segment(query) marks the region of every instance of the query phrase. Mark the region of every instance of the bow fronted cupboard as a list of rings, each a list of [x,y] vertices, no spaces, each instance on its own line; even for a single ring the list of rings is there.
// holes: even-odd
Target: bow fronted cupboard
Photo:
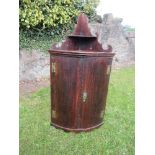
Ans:
[[[88,20],[87,16],[82,12],[79,17],[75,26],[73,34],[69,35],[66,40],[61,43],[53,45],[49,51],[50,55],[50,71],[51,93],[51,125],[55,126],[56,128],[60,128],[66,131],[75,131],[73,132],[88,131],[98,127],[103,124],[103,119],[105,111],[106,101],[107,96],[110,73],[111,69],[112,61],[114,54],[112,52],[112,48],[109,44],[108,49],[103,49],[101,44],[98,42],[97,35],[93,35],[89,29]]]

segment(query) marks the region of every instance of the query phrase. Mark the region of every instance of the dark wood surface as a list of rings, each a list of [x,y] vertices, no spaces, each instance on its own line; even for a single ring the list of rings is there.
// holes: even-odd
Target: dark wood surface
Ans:
[[[102,44],[98,43],[97,37],[91,35],[88,25],[85,25],[85,30],[78,27],[87,21],[85,14],[81,14],[78,19],[78,23],[75,28],[74,33],[71,35],[60,45],[55,44],[49,51],[50,55],[51,96],[51,124],[57,128],[63,129],[67,131],[73,131],[77,132],[82,131],[88,131],[92,129],[96,128],[103,124],[103,119],[105,111],[108,88],[109,78],[111,69],[112,59],[114,55],[112,52],[112,47],[109,45],[107,50],[102,49]],[[80,36],[81,32],[83,34]]]
[[[73,129],[86,129],[97,125],[102,123],[104,110],[105,110],[107,92],[108,90],[108,85],[110,72],[106,69],[111,66],[111,58],[97,57],[71,57],[55,56],[51,56],[51,66],[53,62],[56,68],[54,75],[51,70],[51,88],[52,112],[54,112],[54,117],[51,117],[53,123],[58,125],[62,127]],[[83,102],[83,94],[87,92],[87,98]]]

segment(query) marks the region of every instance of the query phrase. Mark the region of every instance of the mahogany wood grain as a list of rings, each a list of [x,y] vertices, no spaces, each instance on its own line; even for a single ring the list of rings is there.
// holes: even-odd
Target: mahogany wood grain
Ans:
[[[84,131],[88,131],[98,127],[103,124],[103,119],[105,111],[107,94],[108,92],[108,86],[111,68],[112,61],[114,54],[112,51],[112,47],[109,45],[107,50],[103,49],[101,44],[97,41],[97,36],[93,36],[89,30],[87,17],[82,13],[78,18],[78,22],[72,35],[68,36],[68,37],[61,45],[55,44],[52,47],[49,51],[50,55],[50,68],[51,90],[51,125],[55,126],[56,128],[60,128],[67,131],[72,131],[77,132]],[[83,28],[80,26],[84,25]]]

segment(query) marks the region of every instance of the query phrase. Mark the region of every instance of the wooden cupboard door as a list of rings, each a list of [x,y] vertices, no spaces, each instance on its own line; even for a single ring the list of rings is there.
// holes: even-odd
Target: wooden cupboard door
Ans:
[[[52,106],[51,111],[51,119],[52,123],[64,128],[73,129],[84,129],[93,127],[97,126],[102,123],[105,109],[107,93],[108,89],[109,78],[111,67],[111,59],[106,59],[102,57],[71,57],[55,56],[51,56],[51,72],[50,70],[51,77],[51,101]]]
[[[56,72],[54,74],[51,69],[51,83],[52,91],[51,89],[52,111],[51,110],[52,115],[51,118],[52,122],[60,126],[68,128],[74,128],[76,125],[76,102],[76,94],[77,80],[76,82],[77,76],[77,71],[78,59],[76,58],[69,57],[53,56],[51,59],[51,68],[54,63],[54,68],[56,68],[52,70]]]
[[[96,126],[102,123],[103,119],[104,111],[105,111],[106,99],[108,88],[110,70],[111,65],[106,59],[99,57],[95,58],[89,57],[82,60],[83,65],[82,66],[82,70],[81,74],[82,78],[82,87],[81,94],[82,98],[81,109],[81,116],[82,120],[81,125],[82,128],[87,128],[91,127]]]

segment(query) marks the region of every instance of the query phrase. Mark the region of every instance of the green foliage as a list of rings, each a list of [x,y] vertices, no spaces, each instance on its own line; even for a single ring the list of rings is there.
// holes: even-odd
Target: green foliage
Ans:
[[[72,133],[66,133],[59,129],[55,129],[54,127],[50,126],[50,88],[45,88],[31,95],[27,96],[21,97],[20,102],[20,152],[21,155],[134,155],[134,117],[134,78],[134,67],[125,68],[118,70],[113,70],[111,74],[108,96],[106,108],[105,119],[105,123],[101,127],[90,132],[76,134]]]
[[[95,9],[97,6],[99,2],[99,0],[86,0],[82,2],[82,0],[20,0],[19,3],[20,8],[19,9],[19,13],[20,35],[20,48],[33,49],[39,49],[42,51],[47,51],[53,42],[61,41],[65,36],[66,35],[71,33],[75,24],[77,17],[81,11],[85,12],[90,20],[94,20],[94,18],[96,15]]]
[[[19,37],[20,44],[19,45],[20,49],[26,49],[26,51],[31,52],[31,50],[35,49],[35,50],[47,53],[48,51],[48,49],[50,49],[52,43],[57,42],[58,42],[62,39],[60,35],[55,35],[55,37],[53,38],[50,36],[49,36],[46,34],[41,33],[41,34],[37,36],[33,31],[31,33],[31,31],[28,33],[21,31]]]
[[[19,16],[20,24],[20,29],[39,29],[41,30],[48,29],[52,30],[57,29],[58,31],[64,29],[75,22],[76,18],[81,11],[83,11],[89,16],[93,15],[95,13],[95,9],[97,5],[99,2],[99,0],[87,0],[83,2],[80,0],[20,0]]]
[[[39,50],[39,51],[47,53],[49,48],[50,48],[53,43],[56,43],[62,41],[64,38],[65,40],[66,35],[68,35],[72,32],[72,28],[74,27],[69,27],[71,28],[66,31],[63,29],[59,31],[60,30],[54,30],[52,31],[48,30],[44,30],[36,29],[38,30],[32,29],[34,30],[20,30],[19,37],[19,45],[20,49],[26,49],[26,51],[30,51],[34,49]]]

